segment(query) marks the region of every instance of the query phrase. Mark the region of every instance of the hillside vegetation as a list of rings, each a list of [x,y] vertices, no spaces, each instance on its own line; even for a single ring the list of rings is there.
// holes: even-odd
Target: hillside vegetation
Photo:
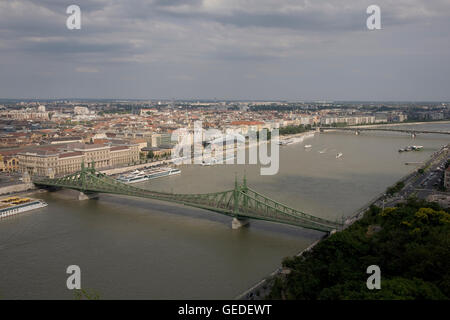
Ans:
[[[383,211],[373,205],[363,218],[345,230],[334,234],[317,245],[314,249],[300,257],[286,258],[283,262],[283,266],[291,271],[288,275],[275,277],[271,292],[267,298],[272,299],[450,299],[450,214],[435,204],[422,201],[412,200],[395,208],[388,208]],[[366,284],[367,279],[370,275],[365,272],[369,265],[378,265],[381,270],[381,290],[368,290]]]

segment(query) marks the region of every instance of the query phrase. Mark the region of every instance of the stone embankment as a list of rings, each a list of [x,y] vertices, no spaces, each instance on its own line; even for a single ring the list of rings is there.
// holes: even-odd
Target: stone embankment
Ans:
[[[0,187],[0,195],[4,195],[11,194],[28,191],[36,189],[36,188],[33,183],[29,182],[31,183],[24,183],[16,184]]]

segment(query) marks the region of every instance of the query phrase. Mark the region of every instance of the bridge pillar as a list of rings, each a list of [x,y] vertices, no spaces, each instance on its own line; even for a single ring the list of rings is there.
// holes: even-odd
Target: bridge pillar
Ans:
[[[249,220],[245,218],[233,218],[232,223],[232,229],[238,229],[245,226],[249,224]]]
[[[98,193],[88,192],[82,192],[80,191],[78,196],[78,200],[82,201],[85,200],[94,199],[98,198]]]

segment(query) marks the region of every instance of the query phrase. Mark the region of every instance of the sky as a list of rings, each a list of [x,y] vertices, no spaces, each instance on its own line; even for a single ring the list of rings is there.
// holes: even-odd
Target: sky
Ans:
[[[148,99],[242,99],[303,101],[308,100],[450,101],[450,0],[145,0],[0,0],[0,98],[58,99],[63,98]],[[74,3],[81,8],[81,30],[68,30],[66,8]],[[381,8],[381,30],[367,30],[367,7],[374,4]]]

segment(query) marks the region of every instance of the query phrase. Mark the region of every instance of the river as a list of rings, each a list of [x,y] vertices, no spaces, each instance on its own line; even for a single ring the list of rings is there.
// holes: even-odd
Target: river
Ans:
[[[249,228],[231,230],[231,218],[203,210],[151,200],[102,194],[98,200],[78,201],[71,192],[35,193],[30,195],[47,201],[48,207],[25,213],[0,221],[0,299],[73,299],[73,293],[66,288],[66,267],[73,264],[80,266],[82,288],[97,292],[101,299],[222,299],[233,298],[278,267],[283,257],[297,253],[322,236],[320,232],[260,221],[251,221]],[[414,140],[405,134],[382,132],[361,133],[357,136],[348,132],[326,132],[315,136],[301,143],[280,147],[280,171],[274,176],[261,176],[257,165],[181,166],[182,174],[137,184],[142,188],[179,193],[199,193],[225,190],[233,187],[235,174],[241,179],[245,172],[251,188],[273,199],[314,215],[330,219],[339,219],[350,214],[416,167],[403,163],[424,161],[441,146],[449,142],[449,135],[419,135]],[[429,124],[416,126],[421,129],[450,131],[450,124]],[[424,146],[423,151],[398,153],[398,149],[412,144]],[[342,157],[336,159],[336,153],[343,153]],[[311,148],[305,149],[304,144],[312,144]]]

